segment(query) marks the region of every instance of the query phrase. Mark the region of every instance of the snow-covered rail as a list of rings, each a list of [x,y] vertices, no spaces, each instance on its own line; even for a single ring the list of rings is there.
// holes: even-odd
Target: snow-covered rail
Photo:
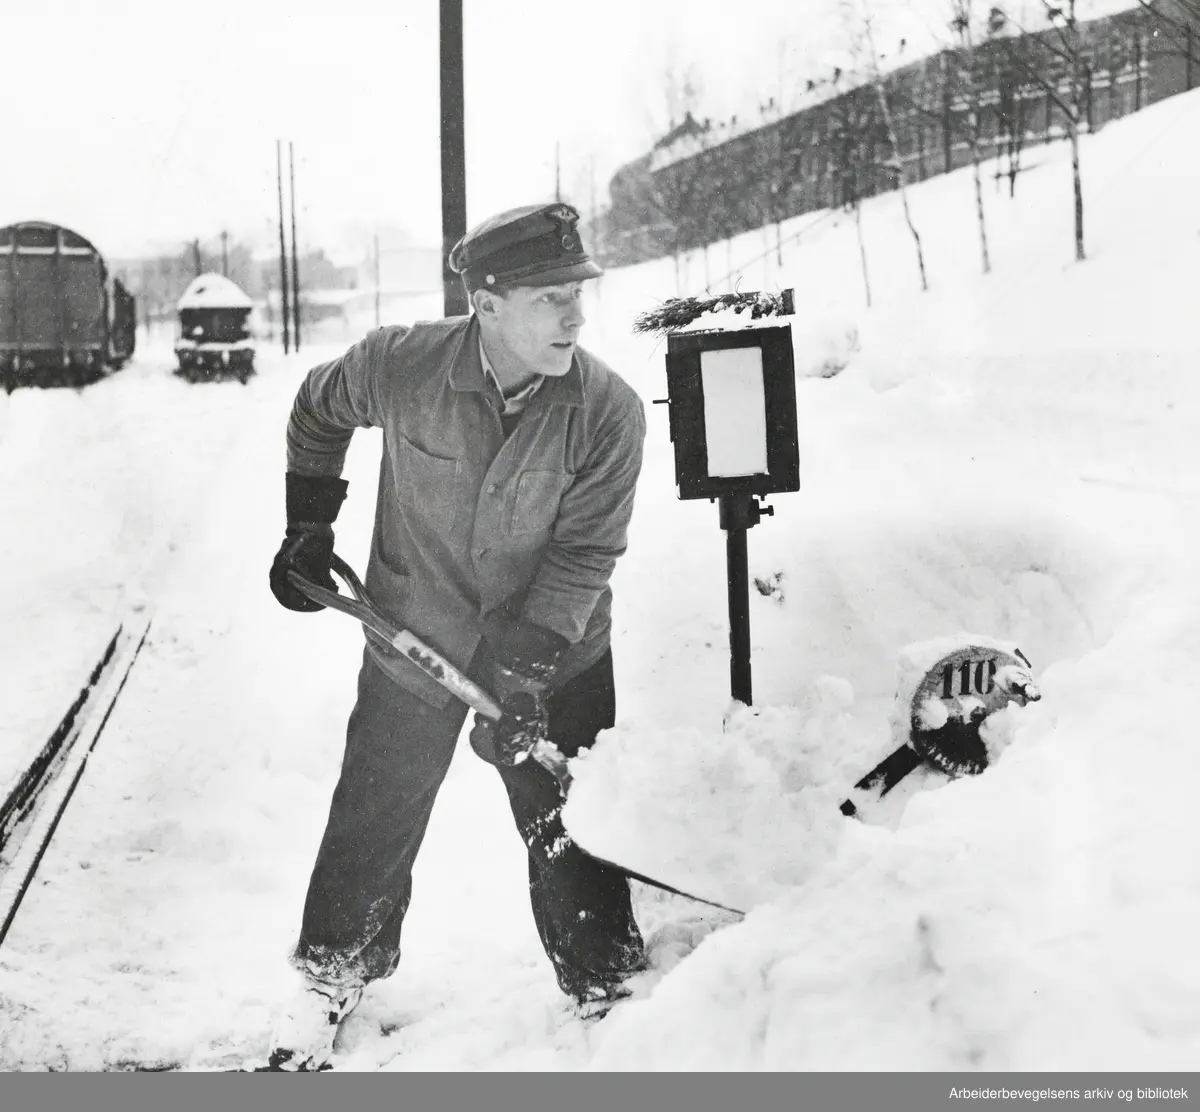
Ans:
[[[151,620],[149,609],[139,606],[127,613],[59,724],[0,804],[0,944],[6,937],[17,911],[108,720],[146,638]]]

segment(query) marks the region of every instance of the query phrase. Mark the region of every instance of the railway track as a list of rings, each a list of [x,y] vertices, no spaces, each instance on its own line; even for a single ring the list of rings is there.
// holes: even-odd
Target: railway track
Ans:
[[[57,726],[0,804],[0,946],[5,940],[23,900],[117,702],[149,632],[151,613],[147,607],[135,607],[126,614]]]

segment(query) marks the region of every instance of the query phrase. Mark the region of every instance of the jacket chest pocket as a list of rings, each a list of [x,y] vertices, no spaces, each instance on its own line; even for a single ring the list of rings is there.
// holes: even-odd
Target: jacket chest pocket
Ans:
[[[510,535],[517,536],[546,531],[551,528],[558,514],[561,498],[574,476],[567,472],[544,470],[529,470],[522,472],[516,485],[510,522]]]
[[[462,466],[458,459],[436,456],[419,448],[401,436],[397,436],[399,473],[397,477],[397,485],[402,501],[411,508],[416,518],[438,533],[448,536],[457,521],[460,498],[459,490]]]

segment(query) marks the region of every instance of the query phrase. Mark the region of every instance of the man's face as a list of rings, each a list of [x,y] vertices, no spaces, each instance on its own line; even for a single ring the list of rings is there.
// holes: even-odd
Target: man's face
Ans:
[[[532,371],[544,376],[561,377],[569,371],[580,331],[585,321],[581,303],[583,283],[577,281],[561,285],[511,288],[506,297],[496,299],[496,335],[511,355]]]

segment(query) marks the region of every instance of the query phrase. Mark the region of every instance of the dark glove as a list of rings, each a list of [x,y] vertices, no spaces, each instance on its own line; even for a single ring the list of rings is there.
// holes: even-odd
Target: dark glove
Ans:
[[[491,646],[494,660],[493,694],[501,701],[514,692],[523,691],[540,696],[549,688],[561,657],[569,646],[568,640],[556,632],[538,624],[522,621],[494,621],[485,628],[485,637]]]
[[[290,582],[287,572],[295,571],[309,581],[330,590],[337,590],[329,570],[334,550],[333,527],[349,484],[340,478],[304,476],[289,471],[285,476],[287,527],[284,540],[270,570],[270,587],[277,600],[285,607],[293,611],[312,612],[324,609],[324,605],[311,600]]]
[[[528,692],[515,692],[502,701],[503,716],[497,721],[493,722],[477,713],[468,739],[476,754],[489,763],[511,767],[525,761],[540,742],[549,740],[548,719],[544,702],[540,697]]]
[[[501,719],[494,723],[477,715],[469,739],[475,753],[491,763],[512,766],[526,759],[539,742],[549,741],[548,716],[545,699],[560,658],[569,646],[567,639],[554,631],[533,623],[492,619],[485,627],[484,635],[491,647],[494,659],[492,690],[504,713]]]

